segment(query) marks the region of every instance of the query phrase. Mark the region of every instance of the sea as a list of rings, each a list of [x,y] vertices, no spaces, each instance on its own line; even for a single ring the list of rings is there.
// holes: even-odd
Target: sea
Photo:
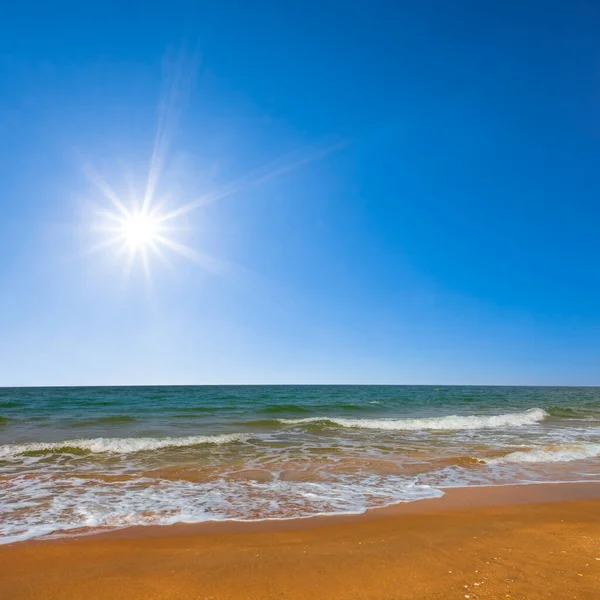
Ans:
[[[0,543],[97,532],[134,526],[233,520],[244,521],[361,513],[372,508],[442,496],[447,488],[549,482],[600,481],[600,388],[409,386],[292,386],[231,386],[0,388]]]

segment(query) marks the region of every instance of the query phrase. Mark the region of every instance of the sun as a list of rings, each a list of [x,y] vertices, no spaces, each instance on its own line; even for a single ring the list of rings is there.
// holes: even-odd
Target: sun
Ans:
[[[124,258],[126,271],[129,272],[135,263],[140,263],[147,277],[150,278],[150,260],[152,256],[159,258],[163,262],[168,263],[166,254],[171,251],[189,258],[196,259],[196,253],[191,249],[175,240],[174,235],[182,230],[172,222],[172,214],[160,209],[160,203],[145,205],[134,200],[128,205],[115,194],[108,194],[115,208],[98,209],[98,221],[95,228],[102,236],[103,240],[92,248],[93,251],[102,249],[113,248],[115,258]]]
[[[174,231],[167,223],[168,215],[160,211],[157,206],[151,207],[144,207],[134,202],[128,206],[119,200],[115,204],[116,210],[103,210],[99,212],[100,220],[96,228],[105,239],[92,249],[112,247],[115,249],[115,257],[125,257],[126,271],[130,270],[134,263],[141,262],[146,275],[150,276],[149,261],[151,254],[166,261],[164,250],[171,250],[180,253],[184,247],[172,238]]]
[[[83,171],[100,194],[100,198],[89,195],[87,200],[91,209],[89,234],[98,240],[89,246],[86,253],[107,252],[124,268],[123,273],[128,279],[136,266],[141,267],[146,279],[150,282],[152,266],[157,260],[165,267],[170,268],[174,266],[172,259],[178,257],[191,261],[211,274],[220,274],[230,266],[223,261],[183,242],[194,237],[187,216],[197,204],[173,202],[175,195],[166,191],[160,195],[154,193],[152,185],[148,185],[145,193],[139,194],[131,186],[126,190],[117,190],[108,184],[88,163]]]
[[[138,198],[117,194],[101,177],[95,176],[92,180],[110,203],[103,206],[92,201],[96,213],[92,229],[101,237],[100,241],[89,249],[91,252],[112,249],[115,258],[124,260],[125,269],[128,274],[136,262],[141,264],[148,279],[150,276],[150,259],[154,257],[169,265],[167,254],[174,253],[193,260],[200,260],[203,256],[175,239],[177,234],[187,229],[176,222],[180,216],[175,210],[165,211],[166,199],[154,202]]]
[[[170,258],[178,256],[193,262],[209,273],[218,275],[231,274],[236,268],[230,263],[184,243],[195,238],[188,220],[188,214],[208,204],[262,183],[295,169],[328,153],[341,145],[337,144],[290,163],[268,168],[241,178],[227,185],[207,191],[190,201],[178,202],[178,195],[167,189],[157,192],[160,169],[153,159],[144,191],[133,184],[118,190],[108,184],[88,162],[83,167],[84,173],[96,190],[92,196],[86,198],[92,209],[90,234],[100,239],[88,247],[86,253],[108,251],[124,268],[124,274],[128,277],[136,266],[141,266],[147,280],[151,280],[151,264],[157,259],[166,267],[173,267]],[[95,199],[98,191],[101,197]]]
[[[120,219],[120,232],[124,241],[132,250],[136,250],[150,247],[160,242],[162,235],[161,219],[140,211],[131,213]]]
[[[240,273],[231,263],[208,253],[198,245],[204,242],[198,228],[207,228],[206,220],[194,222],[191,213],[219,200],[265,183],[320,159],[335,150],[348,144],[346,140],[303,153],[283,162],[279,159],[243,175],[235,180],[198,191],[194,189],[192,198],[185,198],[192,191],[185,182],[173,179],[172,173],[185,174],[173,168],[167,182],[162,180],[166,169],[170,164],[171,147],[183,109],[199,68],[199,58],[197,54],[190,56],[182,49],[168,73],[158,105],[158,118],[147,173],[138,173],[136,169],[127,167],[124,185],[113,188],[87,160],[81,165],[83,173],[91,185],[91,190],[82,198],[89,209],[89,218],[82,229],[87,233],[85,256],[101,251],[122,269],[127,278],[135,268],[142,268],[147,280],[151,279],[152,265],[159,260],[167,268],[173,267],[171,260],[187,259],[211,274],[231,277],[233,272]]]

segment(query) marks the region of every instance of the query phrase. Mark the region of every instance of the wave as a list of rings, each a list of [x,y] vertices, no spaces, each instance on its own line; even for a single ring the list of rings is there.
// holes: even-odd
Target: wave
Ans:
[[[234,424],[236,425],[251,427],[280,427],[282,419],[273,418],[271,419],[262,419],[250,421],[239,421]]]
[[[71,425],[74,427],[83,427],[97,425],[103,425],[118,424],[131,423],[137,420],[135,417],[126,415],[116,415],[112,416],[99,417],[95,419],[88,419],[90,420],[76,422]]]
[[[94,407],[105,406],[111,406],[119,404],[119,402],[117,399],[113,400],[93,400],[91,401],[87,400],[77,401],[76,399],[71,402],[76,405],[83,405],[87,406],[89,405]]]
[[[547,406],[546,410],[550,416],[558,417],[563,418],[579,418],[583,415],[572,408],[568,407],[552,406]]]
[[[558,447],[551,447],[539,450],[521,451],[513,452],[498,458],[487,460],[487,464],[540,463],[568,462],[593,458],[600,456],[600,444],[581,444]]]
[[[235,410],[235,407],[223,406],[213,407],[207,406],[190,406],[186,407],[177,407],[172,409],[184,413],[213,413],[216,411]]]
[[[6,418],[7,417],[0,416],[0,426],[8,424],[8,423],[10,419]]]
[[[475,457],[468,455],[462,455],[441,459],[439,461],[440,464],[446,466],[453,466],[468,467],[480,465],[485,465],[486,461],[480,458]]]
[[[170,437],[164,438],[102,438],[69,440],[60,442],[39,442],[20,444],[12,444],[0,446],[0,459],[22,455],[29,456],[57,453],[79,454],[98,453],[125,454],[169,448],[188,447],[206,444],[226,444],[242,440],[247,437],[242,434],[223,434],[210,436],[191,436],[174,438]]]
[[[0,401],[0,408],[19,408],[24,406],[25,405],[21,402],[17,401]]]
[[[262,521],[314,517],[323,515],[360,514],[371,508],[444,496],[442,490],[417,483],[415,479],[396,475],[340,477],[327,481],[265,481],[258,486],[248,486],[244,481],[222,478],[198,482],[144,477],[136,477],[112,482],[83,474],[58,480],[45,475],[9,478],[3,482],[4,496],[0,495],[0,545],[51,535],[68,535],[69,530],[98,532],[105,528],[122,528],[137,525],[166,525],[212,521]],[[16,498],[23,504],[18,510],[11,510]]]
[[[313,413],[320,410],[332,410],[355,411],[362,411],[367,409],[367,407],[352,403],[311,404],[303,405],[290,403],[288,404],[276,404],[265,407],[257,411],[257,413],[271,415],[271,414],[288,413]]]
[[[169,419],[188,420],[192,421],[198,419],[198,420],[203,419],[207,416],[212,416],[215,414],[209,411],[203,412],[198,412],[176,413],[168,416]]]
[[[408,431],[431,430],[467,430],[497,428],[516,427],[535,424],[545,419],[549,414],[541,408],[534,408],[523,412],[497,415],[476,415],[464,416],[454,415],[441,417],[394,419],[355,419],[331,417],[313,417],[298,419],[277,419],[281,423],[291,425],[299,425],[317,423],[351,428]]]
[[[264,414],[283,413],[305,413],[310,412],[310,408],[303,407],[296,404],[282,404],[278,405],[274,405],[268,406],[259,410],[258,413]]]

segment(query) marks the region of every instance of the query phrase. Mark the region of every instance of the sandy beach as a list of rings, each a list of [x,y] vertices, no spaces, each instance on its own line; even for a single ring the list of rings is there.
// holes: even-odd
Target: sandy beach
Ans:
[[[399,505],[357,516],[256,523],[205,524],[200,526],[140,527],[100,535],[13,544],[0,548],[0,595],[4,600],[135,599],[331,599],[509,599],[518,600],[539,598],[597,600],[600,587],[600,484],[553,484],[448,490],[444,498]]]

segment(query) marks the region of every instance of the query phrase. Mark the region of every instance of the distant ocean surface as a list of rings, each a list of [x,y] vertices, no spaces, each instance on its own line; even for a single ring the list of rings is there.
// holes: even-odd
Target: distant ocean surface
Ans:
[[[0,543],[131,526],[234,519],[239,520],[290,518],[327,514],[360,513],[370,508],[440,496],[446,487],[530,482],[600,480],[600,388],[377,386],[202,386],[188,387],[0,388]]]

